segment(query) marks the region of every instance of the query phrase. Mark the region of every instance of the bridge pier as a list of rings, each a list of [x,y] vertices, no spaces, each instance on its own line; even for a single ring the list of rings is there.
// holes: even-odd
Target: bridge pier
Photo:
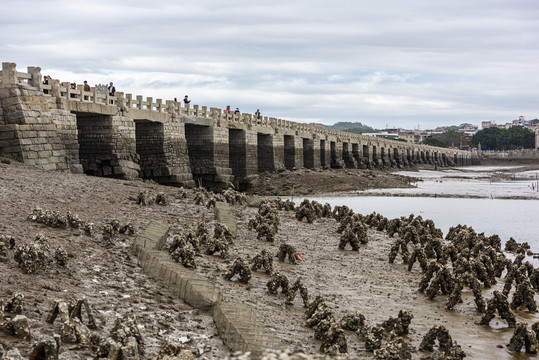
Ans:
[[[290,170],[294,169],[298,169],[304,167],[305,158],[304,149],[307,144],[308,147],[307,151],[312,153],[306,156],[310,156],[309,160],[310,162],[309,164],[311,168],[314,166],[314,161],[312,152],[313,148],[313,144],[306,142],[304,138],[294,135],[287,135],[283,135],[284,151],[284,155],[283,160],[285,169]]]
[[[330,143],[329,141],[325,139],[321,139],[320,142],[320,164],[321,168],[326,169],[330,168],[331,166],[331,154]]]
[[[342,158],[344,162],[346,168],[358,168],[357,163],[353,157],[352,152],[350,148],[350,144],[347,142],[343,142],[342,145]]]
[[[146,179],[151,179],[161,184],[188,186],[189,187],[194,185],[189,165],[184,125],[174,122],[166,123],[147,121],[149,120],[135,120],[136,151],[140,158],[140,177]]]
[[[270,134],[257,133],[257,149],[258,169],[258,173],[269,172],[275,171],[279,168],[284,169],[284,137],[275,137]],[[279,156],[274,156],[276,152]]]
[[[229,165],[229,136],[228,129],[221,127],[204,126],[192,124],[185,124],[185,135],[186,139],[190,165],[193,178],[196,184],[214,190],[220,190],[228,187],[233,181],[232,170]]]
[[[372,168],[372,162],[373,164],[372,157],[372,151],[369,150],[369,145],[361,145],[362,147],[362,157],[365,168]]]
[[[129,179],[133,179],[139,177],[140,166],[138,165],[139,161],[139,157],[136,151],[136,146],[135,125],[133,121],[122,116],[118,116],[83,113],[77,115],[77,122],[79,149],[79,156],[84,172],[89,175]]]
[[[383,167],[391,167],[390,154],[388,153],[389,149],[384,147],[382,147],[380,148],[381,154],[381,158]]]
[[[302,144],[303,160],[302,158],[303,167],[309,169],[314,169],[315,167],[315,151],[314,140],[312,139],[306,138],[302,138]]]
[[[363,168],[363,165],[362,156],[360,152],[360,147],[358,143],[353,143],[351,144],[352,148],[352,156],[356,165],[356,168]]]
[[[319,135],[315,134],[314,133],[312,142],[313,146],[313,169],[319,170],[319,169],[323,168],[322,163],[323,150],[322,149],[322,140],[317,136]]]

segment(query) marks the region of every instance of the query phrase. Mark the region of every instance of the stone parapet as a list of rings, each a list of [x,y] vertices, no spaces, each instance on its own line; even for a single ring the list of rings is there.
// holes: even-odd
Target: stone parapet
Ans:
[[[319,126],[308,125],[266,116],[257,117],[244,113],[231,113],[207,106],[184,106],[179,102],[117,92],[112,97],[104,87],[91,87],[89,92],[80,84],[74,89],[69,84],[52,78],[44,85],[39,67],[29,67],[26,73],[17,72],[15,63],[3,63],[0,75],[0,148],[0,154],[45,169],[80,171],[92,175],[131,179],[140,177],[171,185],[193,186],[197,183],[214,190],[221,190],[232,185],[244,190],[261,173],[291,169],[401,167],[421,163],[428,163],[438,166],[467,165],[471,163],[470,152],[399,142],[332,130]]]

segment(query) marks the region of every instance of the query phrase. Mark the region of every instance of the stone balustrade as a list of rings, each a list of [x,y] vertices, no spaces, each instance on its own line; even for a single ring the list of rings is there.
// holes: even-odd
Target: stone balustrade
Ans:
[[[48,169],[83,169],[86,174],[103,176],[151,178],[162,183],[193,185],[193,181],[226,187],[232,182],[239,182],[240,188],[265,171],[301,168],[344,168],[401,167],[422,163],[444,166],[457,164],[466,165],[470,163],[470,152],[376,138],[328,129],[324,127],[300,123],[268,116],[257,117],[253,114],[229,112],[216,107],[185,104],[171,100],[156,99],[117,91],[112,97],[105,87],[90,87],[90,91],[85,91],[82,83],[71,89],[71,83],[52,79],[46,84],[42,84],[41,68],[29,66],[26,73],[17,72],[15,63],[3,63],[0,81],[0,154]]]
[[[183,102],[179,101],[158,99],[154,102],[153,97],[144,98],[141,94],[134,98],[132,94],[119,93],[115,96],[110,96],[106,90],[102,93],[95,87],[91,87],[91,91],[85,92],[83,84],[77,84],[76,89],[71,89],[70,82],[61,82],[53,79],[51,84],[46,85],[42,84],[42,78],[39,67],[28,67],[28,73],[16,72],[14,63],[5,63],[9,70],[4,69],[0,73],[0,87],[4,84],[17,84],[38,87],[42,90],[48,90],[50,96],[58,95],[70,101],[103,104],[115,106],[119,103],[124,103],[128,109],[131,108],[153,112],[173,114],[208,119],[260,126],[269,126],[280,129],[322,135],[328,135],[363,141],[373,141],[372,137],[329,129],[314,125],[298,123],[272,117],[264,116],[259,119],[254,114],[229,112],[218,108],[198,105],[190,106],[182,106]],[[412,145],[426,150],[437,148],[429,145],[416,144]]]

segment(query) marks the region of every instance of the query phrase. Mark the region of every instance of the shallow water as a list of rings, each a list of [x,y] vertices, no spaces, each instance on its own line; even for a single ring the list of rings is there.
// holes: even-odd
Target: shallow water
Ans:
[[[313,197],[309,199],[324,203],[328,202],[331,206],[346,205],[358,213],[367,214],[375,211],[390,219],[411,214],[420,215],[426,219],[432,219],[439,228],[446,234],[450,227],[460,224],[471,226],[479,233],[483,232],[488,236],[495,234],[499,235],[503,243],[512,237],[519,242],[528,242],[533,252],[539,252],[539,222],[537,218],[539,211],[539,192],[531,187],[532,181],[515,181],[489,182],[490,176],[510,167],[468,167],[460,169],[450,169],[439,171],[400,172],[400,174],[422,178],[415,188],[359,191],[349,196],[331,197]],[[520,179],[533,173],[534,178],[537,170],[514,173]],[[502,199],[505,197],[527,197],[527,200]],[[458,196],[458,198],[444,197],[432,197],[435,195]],[[375,196],[382,192],[387,196]],[[360,196],[367,193],[371,196]],[[422,198],[422,194],[428,195]]]
[[[450,227],[460,224],[471,226],[479,233],[483,232],[488,236],[495,234],[499,235],[503,243],[512,237],[519,242],[527,241],[531,245],[533,252],[539,252],[539,222],[536,217],[539,210],[539,202],[532,200],[507,200],[485,199],[447,198],[417,197],[405,197],[352,196],[348,197],[314,197],[308,199],[317,201],[323,204],[327,202],[333,207],[337,205],[345,205],[357,212],[365,215],[375,211],[390,219],[411,214],[420,215],[425,219],[432,219],[438,228],[446,234]]]
[[[410,196],[416,196],[420,195],[431,196],[479,197],[492,199],[525,197],[530,199],[539,200],[539,193],[538,188],[539,182],[535,179],[536,171],[528,171],[515,173],[513,176],[519,180],[495,181],[491,181],[489,176],[501,174],[499,170],[482,168],[478,169],[462,171],[458,169],[452,169],[440,171],[436,171],[422,170],[418,172],[399,172],[400,175],[410,176],[422,179],[424,181],[418,181],[413,188],[376,189],[374,190],[358,191],[354,194],[361,195],[365,195],[402,194]]]

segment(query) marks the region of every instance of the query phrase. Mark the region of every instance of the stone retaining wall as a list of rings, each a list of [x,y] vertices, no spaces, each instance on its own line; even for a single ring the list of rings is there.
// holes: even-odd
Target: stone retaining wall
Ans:
[[[280,340],[272,333],[266,327],[257,317],[253,309],[246,304],[234,303],[225,303],[221,301],[221,294],[218,288],[211,282],[172,260],[168,254],[161,250],[165,244],[169,229],[168,225],[158,221],[151,221],[148,227],[136,237],[132,249],[138,259],[138,263],[149,276],[160,281],[170,291],[188,304],[196,308],[211,312],[220,335],[227,346],[233,351],[251,352],[253,358],[259,358],[265,349],[277,349],[282,347]],[[232,229],[236,230],[235,221],[233,227],[231,224],[233,217],[228,204],[218,203],[216,207],[216,217]]]

